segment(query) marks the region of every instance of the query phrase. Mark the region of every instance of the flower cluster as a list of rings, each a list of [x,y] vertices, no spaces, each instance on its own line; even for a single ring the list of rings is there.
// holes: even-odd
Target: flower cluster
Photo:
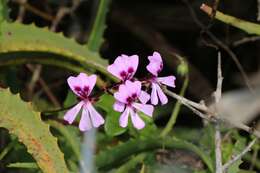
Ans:
[[[117,57],[113,64],[109,65],[107,68],[108,72],[120,80],[120,84],[117,91],[114,94],[115,102],[113,106],[114,110],[122,113],[119,119],[119,123],[121,127],[127,127],[129,116],[130,116],[133,126],[137,129],[141,129],[145,127],[145,124],[138,114],[138,112],[142,112],[146,115],[152,117],[154,106],[158,104],[160,99],[162,105],[167,103],[168,99],[161,88],[162,84],[171,87],[175,87],[175,76],[158,77],[158,74],[163,70],[163,64],[161,56],[158,52],[154,52],[152,56],[148,56],[149,64],[145,67],[152,75],[144,81],[140,81],[134,78],[134,76],[137,70],[139,62],[139,57],[136,55],[131,56],[123,55]],[[88,76],[81,72],[77,77],[69,77],[67,81],[70,88],[79,98],[80,102],[68,111],[65,114],[64,118],[70,125],[74,120],[82,108],[82,113],[79,125],[79,129],[82,131],[90,130],[92,127],[96,128],[105,123],[105,121],[101,115],[96,111],[92,104],[95,100],[90,95],[96,83],[96,75],[92,75]],[[148,94],[146,91],[142,90],[142,83],[146,82],[151,86],[151,94]],[[150,99],[150,104],[148,103]]]

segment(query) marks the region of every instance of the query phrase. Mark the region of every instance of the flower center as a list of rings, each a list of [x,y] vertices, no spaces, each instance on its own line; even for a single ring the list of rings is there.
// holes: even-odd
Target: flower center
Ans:
[[[81,99],[88,99],[89,89],[89,87],[87,86],[85,86],[82,88],[78,86],[75,86],[74,89]]]
[[[120,74],[121,78],[122,76],[123,81],[125,81],[131,78],[132,75],[134,71],[133,67],[130,67],[126,70],[128,71],[121,71]]]
[[[132,96],[127,97],[126,102],[127,100],[127,105],[131,105],[137,98],[137,94],[135,93],[133,93]]]

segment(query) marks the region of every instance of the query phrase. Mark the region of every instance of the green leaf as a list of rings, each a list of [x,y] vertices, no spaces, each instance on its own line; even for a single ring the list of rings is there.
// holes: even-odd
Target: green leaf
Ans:
[[[7,4],[8,2],[8,0],[0,0],[0,26],[3,21],[8,21],[9,19],[9,8]]]
[[[105,94],[101,96],[99,101],[96,104],[96,106],[100,107],[102,109],[106,112],[106,115],[105,126],[104,126],[106,134],[110,136],[116,136],[121,134],[125,132],[126,130],[126,128],[123,128],[119,126],[119,118],[121,114],[120,112],[117,112],[113,110],[113,103],[115,102],[114,97],[108,94]]]
[[[16,162],[18,163],[11,163],[7,165],[7,167],[12,168],[21,168],[34,169],[38,169],[38,165],[37,164],[33,162],[26,163],[20,162]]]
[[[90,51],[84,46],[77,44],[74,40],[66,38],[61,34],[51,32],[46,28],[39,28],[34,25],[24,25],[16,22],[12,23],[3,22],[0,26],[3,34],[0,37],[0,52],[6,57],[4,58],[0,57],[0,65],[6,61],[10,59],[18,60],[21,58],[26,58],[27,62],[36,59],[41,60],[52,65],[56,65],[56,61],[69,63],[75,66],[76,65],[86,68],[90,71],[97,70],[110,78],[116,80],[106,71],[107,60],[102,59],[98,54]],[[15,53],[22,53],[23,57],[19,56],[15,56]]]
[[[18,95],[13,95],[7,90],[0,90],[0,98],[1,96],[0,105],[0,127],[6,128],[12,134],[18,137],[19,141],[23,143],[27,148],[28,151],[33,157],[36,161],[38,165],[44,173],[60,173],[58,172],[68,173],[68,170],[64,160],[63,154],[60,150],[57,144],[57,138],[53,137],[49,130],[49,125],[48,125],[41,121],[40,114],[33,111],[31,104],[23,102]]]
[[[239,154],[243,151],[246,146],[246,139],[242,138],[239,139],[241,140],[237,140],[233,148],[233,150],[232,155],[234,156]],[[243,162],[242,159],[238,159],[237,161],[228,168],[227,173],[239,173],[240,170],[239,165]]]
[[[151,138],[136,139],[128,141],[122,144],[105,151],[99,153],[96,157],[96,165],[99,170],[107,170],[111,168],[116,165],[118,165],[126,160],[129,156],[146,151],[153,150],[160,148],[171,149],[183,149],[194,152],[195,153],[202,159],[212,173],[213,171],[213,163],[210,157],[202,150],[196,146],[191,143],[175,138],[168,138],[164,139],[156,137],[149,137]]]
[[[99,0],[99,4],[96,16],[95,15],[95,20],[89,37],[88,42],[88,47],[91,51],[98,52],[100,48],[102,43],[103,43],[103,36],[106,26],[106,14],[107,14],[110,2],[110,0]]]

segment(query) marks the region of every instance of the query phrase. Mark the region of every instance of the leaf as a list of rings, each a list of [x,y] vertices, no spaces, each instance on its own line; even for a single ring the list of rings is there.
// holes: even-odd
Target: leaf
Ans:
[[[127,159],[129,156],[146,151],[152,150],[160,148],[171,149],[183,149],[194,152],[195,153],[202,159],[212,173],[213,171],[213,163],[210,157],[202,150],[193,144],[186,141],[175,138],[166,138],[164,139],[156,137],[149,137],[151,138],[147,138],[130,140],[122,144],[105,151],[99,153],[96,157],[96,165],[99,170],[107,170],[113,167],[113,166],[118,165]]]
[[[11,58],[15,60],[19,60],[21,58],[26,58],[27,62],[36,58],[36,59],[45,60],[45,63],[49,63],[55,65],[54,60],[59,62],[63,61],[68,63],[69,62],[75,65],[81,65],[81,67],[88,68],[88,71],[97,70],[112,79],[116,79],[106,71],[107,60],[102,59],[98,54],[90,51],[85,47],[76,43],[74,40],[66,38],[61,34],[51,32],[46,28],[39,28],[34,25],[24,25],[16,22],[12,23],[3,22],[0,26],[3,34],[0,37],[0,52],[5,55],[5,59],[0,57],[0,64]],[[15,56],[14,53],[23,53],[23,57],[19,56]]]
[[[58,172],[68,173],[68,171],[64,159],[63,155],[59,148],[57,144],[57,139],[53,137],[49,130],[49,125],[48,125],[41,121],[39,113],[33,111],[31,104],[21,101],[18,95],[13,95],[7,90],[0,90],[0,98],[1,96],[0,105],[0,127],[6,128],[12,134],[18,137],[18,140],[26,146],[29,153],[32,154],[38,165],[44,173],[60,173]]]
[[[114,97],[108,94],[105,94],[101,96],[99,101],[95,105],[103,109],[106,113],[106,115],[105,126],[104,126],[106,134],[110,136],[116,136],[121,134],[125,132],[126,130],[126,128],[124,128],[120,127],[119,122],[119,118],[121,113],[119,112],[114,111],[113,109]]]
[[[38,169],[38,165],[37,164],[33,162],[27,162],[29,163],[25,162],[27,163],[20,162],[16,162],[18,163],[11,163],[7,165],[7,167],[12,168],[21,168],[34,169]]]
[[[8,21],[9,19],[9,8],[7,4],[8,0],[0,0],[0,26],[3,21]]]
[[[106,24],[106,16],[108,11],[109,5],[111,0],[100,0],[96,16],[95,15],[95,20],[89,37],[88,42],[88,47],[91,51],[98,52],[102,43],[103,43],[103,35],[106,27],[105,22]]]
[[[240,154],[246,146],[246,139],[241,137],[240,139],[236,141],[235,146],[234,144],[232,155],[234,156]],[[239,173],[240,170],[239,165],[243,162],[242,159],[239,159],[234,163],[227,169],[227,173]]]

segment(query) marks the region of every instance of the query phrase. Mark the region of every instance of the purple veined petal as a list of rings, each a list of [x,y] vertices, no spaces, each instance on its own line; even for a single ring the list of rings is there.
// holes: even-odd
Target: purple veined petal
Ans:
[[[65,113],[64,120],[68,122],[69,124],[73,124],[72,123],[75,119],[80,110],[84,103],[82,100],[81,102],[80,102]]]
[[[128,92],[130,92],[126,86],[125,84],[121,84],[119,87],[119,90],[118,91],[114,93],[114,96],[116,100],[121,102],[123,103],[127,103],[127,98],[132,94]]]
[[[139,101],[140,99],[141,103],[145,104],[150,100],[150,96],[147,92],[143,91],[141,91],[139,97]]]
[[[163,105],[167,103],[168,103],[168,98],[167,97],[163,92],[159,85],[156,85],[157,89],[157,93],[159,97],[160,101],[162,104]]]
[[[132,103],[133,107],[147,115],[151,117],[152,117],[153,111],[154,111],[154,107],[151,105],[147,104],[133,103],[133,105]]]
[[[118,112],[123,112],[125,108],[125,104],[119,101],[116,101],[113,105],[113,109]]]
[[[150,62],[146,67],[147,70],[155,76],[158,76],[158,72],[161,71],[160,66],[160,64],[156,62]]]
[[[79,129],[82,131],[87,131],[91,129],[93,127],[91,121],[88,110],[84,107],[83,108],[81,118],[79,124]]]
[[[171,87],[175,88],[173,87],[175,87],[175,83],[176,77],[174,76],[169,76],[165,77],[158,77],[157,80],[158,82],[168,86]]]
[[[113,64],[112,64],[107,67],[107,71],[109,72],[116,77],[121,80],[124,80],[121,75],[122,70],[123,69],[117,66],[119,65]]]
[[[128,79],[125,83],[125,85],[129,94],[129,96],[132,96],[134,94],[138,97],[140,95],[141,89],[141,82],[139,81],[135,81],[133,82],[129,80]]]
[[[92,90],[96,83],[96,77],[97,79],[96,75],[86,76],[88,75],[84,73],[80,73],[78,76],[74,77],[75,76],[70,76],[67,80],[68,84],[71,89],[76,95],[80,96],[80,95],[76,90],[75,88],[79,88],[83,90],[85,89],[83,88],[88,88],[88,95],[90,94]]]
[[[158,103],[157,89],[158,88],[155,86],[159,84],[152,83],[152,87],[151,98],[151,102],[153,105],[157,105]]]
[[[129,56],[129,61],[128,65],[129,63],[128,70],[132,68],[133,70],[132,74],[131,75],[131,79],[133,77],[137,70],[139,62],[139,58],[138,55],[131,55],[133,56]]]
[[[148,56],[149,61],[154,61],[160,63],[162,63],[162,59],[160,54],[159,53],[155,51],[152,56]]]
[[[145,125],[144,121],[140,118],[138,114],[131,109],[130,111],[131,119],[132,123],[135,128],[139,130],[144,128],[145,126]]]
[[[121,127],[125,128],[126,127],[128,123],[128,119],[130,111],[131,108],[127,107],[126,107],[125,111],[122,113],[119,119],[119,123]]]
[[[103,118],[96,110],[91,103],[87,103],[89,104],[85,105],[86,109],[90,112],[89,113],[91,120],[93,126],[97,128],[98,127],[103,124],[105,123],[103,122],[105,122]]]

